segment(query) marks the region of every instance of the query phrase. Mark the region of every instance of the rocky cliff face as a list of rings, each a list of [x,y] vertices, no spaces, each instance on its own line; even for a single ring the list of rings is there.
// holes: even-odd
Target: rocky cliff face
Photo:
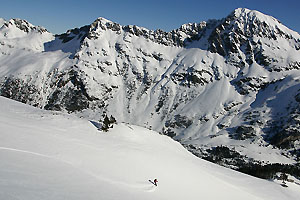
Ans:
[[[73,112],[90,119],[99,120],[104,115],[114,116],[116,120],[147,127],[173,137],[199,156],[208,156],[214,147],[225,146],[247,160],[251,159],[274,163],[293,163],[299,156],[300,140],[299,127],[299,111],[300,39],[299,34],[287,28],[274,18],[255,11],[244,9],[237,9],[224,19],[183,25],[179,29],[168,32],[158,30],[154,31],[135,26],[123,26],[100,17],[90,25],[70,30],[63,34],[54,36],[43,28],[31,26],[27,21],[17,20],[5,22],[1,29],[0,52],[0,91],[1,95],[45,109]]]

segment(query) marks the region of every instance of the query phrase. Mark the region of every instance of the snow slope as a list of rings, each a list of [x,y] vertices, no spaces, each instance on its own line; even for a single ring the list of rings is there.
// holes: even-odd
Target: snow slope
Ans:
[[[77,199],[122,199],[126,200],[141,199],[187,199],[257,199],[297,199],[300,194],[300,186],[289,182],[289,187],[285,188],[276,183],[251,177],[216,165],[202,160],[196,157],[183,148],[180,144],[167,137],[141,127],[124,124],[118,124],[110,131],[106,133],[98,131],[96,127],[89,121],[74,116],[51,111],[45,111],[4,98],[0,96],[0,133],[1,137],[0,144],[0,199],[44,200]],[[158,179],[158,187],[151,184],[148,180]]]

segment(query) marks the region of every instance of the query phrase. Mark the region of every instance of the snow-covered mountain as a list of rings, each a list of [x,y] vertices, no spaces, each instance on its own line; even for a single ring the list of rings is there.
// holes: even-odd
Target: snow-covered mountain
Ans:
[[[44,50],[44,43],[54,39],[53,34],[49,33],[45,28],[37,26],[35,26],[31,24],[25,20],[17,19],[12,19],[8,21],[3,20],[5,19],[0,19],[0,26],[1,24],[0,32],[1,32],[0,36],[1,44],[2,46],[6,46],[9,48],[16,48],[26,50],[31,50],[39,52]]]
[[[100,17],[90,25],[73,29],[55,36],[43,28],[34,26],[23,20],[16,19],[0,22],[4,25],[0,28],[0,95],[45,109],[74,112],[83,117],[93,120],[102,120],[104,115],[112,115],[118,121],[146,127],[171,137],[185,146],[196,155],[218,163],[245,171],[244,164],[249,162],[254,163],[264,162],[264,165],[274,163],[292,164],[299,171],[297,164],[300,153],[299,109],[300,95],[299,75],[300,61],[300,35],[284,26],[276,19],[256,11],[239,8],[223,19],[183,25],[178,29],[170,32],[159,30],[154,31],[132,25],[123,26]],[[278,170],[288,170],[291,165],[286,165]]]
[[[41,110],[0,96],[0,124],[1,128],[0,153],[0,199],[45,200],[63,200],[102,199],[113,200],[122,199],[126,200],[143,199],[164,199],[181,200],[185,198],[194,199],[204,198],[209,199],[247,199],[251,200],[255,199],[290,200],[297,199],[300,193],[298,180],[292,177],[288,178],[297,182],[286,182],[287,187],[280,186],[281,182],[273,182],[256,178],[207,162],[196,157],[170,138],[144,128],[121,123],[116,125],[108,133],[99,132],[95,126],[87,120],[58,112]],[[153,180],[158,179],[158,187],[147,180]]]

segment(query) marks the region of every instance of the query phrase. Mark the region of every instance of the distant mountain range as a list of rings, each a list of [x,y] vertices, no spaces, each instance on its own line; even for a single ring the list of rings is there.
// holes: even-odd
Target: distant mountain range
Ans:
[[[0,95],[44,109],[69,112],[93,120],[103,121],[105,116],[112,116],[119,122],[124,122],[149,128],[169,136],[178,141],[197,156],[260,177],[267,178],[277,172],[294,170],[299,174],[300,139],[300,34],[289,29],[274,18],[252,10],[240,8],[235,10],[223,19],[197,23],[184,24],[178,29],[168,32],[160,30],[155,31],[132,25],[123,26],[102,18],[96,19],[92,24],[70,30],[63,34],[53,35],[44,28],[33,25],[22,19],[0,20]],[[265,171],[261,174],[256,173],[261,166]]]

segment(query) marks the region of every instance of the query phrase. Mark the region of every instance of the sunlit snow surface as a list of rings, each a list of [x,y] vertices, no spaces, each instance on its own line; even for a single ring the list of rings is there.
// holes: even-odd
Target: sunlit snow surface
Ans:
[[[197,158],[187,151],[178,143],[165,136],[143,128],[126,124],[119,124],[107,133],[101,132],[89,121],[70,115],[54,112],[44,111],[0,97],[0,199],[44,200],[103,199],[107,200],[112,199],[170,199],[174,200],[191,199],[247,199],[251,200],[260,199],[297,199],[300,194],[300,186],[295,183],[288,183],[289,187],[285,188],[276,183],[251,177],[210,163]],[[158,179],[158,187],[151,184],[148,180]]]

